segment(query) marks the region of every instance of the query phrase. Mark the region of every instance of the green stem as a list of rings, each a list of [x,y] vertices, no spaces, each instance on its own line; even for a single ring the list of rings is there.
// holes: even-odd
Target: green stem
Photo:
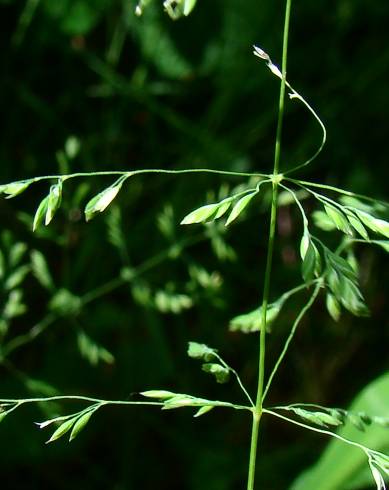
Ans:
[[[315,432],[333,437],[345,443],[353,446],[358,448],[367,453],[368,449],[363,445],[345,438],[334,432],[328,430],[322,429],[317,428],[284,416],[276,412],[270,410],[264,409],[262,412],[268,414],[293,424]]]
[[[269,390],[274,377],[286,354],[288,350],[289,346],[292,341],[298,326],[303,318],[307,312],[311,307],[315,301],[319,293],[322,286],[322,281],[318,281],[310,298],[306,304],[302,309],[296,319],[287,338],[287,339],[279,357],[270,375],[262,398],[262,402],[264,401],[267,394]]]
[[[44,175],[14,182],[35,183],[44,180],[60,180],[65,181],[71,179],[83,177],[112,176],[120,176],[127,178],[137,175],[144,174],[163,174],[174,175],[198,173],[212,174],[236,177],[256,177],[269,178],[271,175],[255,172],[241,172],[229,171],[205,168],[192,168],[188,169],[179,169],[175,170],[165,169],[142,169],[131,171],[109,171],[87,172],[77,172],[69,174],[58,174]]]
[[[157,401],[139,401],[117,400],[107,400],[84,396],[72,395],[58,395],[60,396],[44,397],[40,397],[21,399],[0,399],[0,405],[15,404],[18,406],[25,404],[38,403],[45,403],[58,401],[81,402],[88,402],[100,405],[104,405],[141,406],[158,406],[163,407],[165,402]],[[194,407],[209,406],[225,408],[232,408],[238,410],[251,410],[251,407],[243,405],[239,405],[231,403],[214,400],[198,400],[194,399],[194,403],[187,407]]]
[[[306,187],[312,187],[324,189],[332,191],[349,197],[353,197],[365,200],[366,201],[374,203],[379,203],[385,206],[389,206],[389,202],[373,198],[360,194],[349,191],[336,187],[329,185],[318,183],[301,180],[290,178],[285,177],[285,181],[286,180],[293,183],[307,190]]]
[[[247,489],[250,490],[254,489],[255,475],[256,458],[258,446],[259,427],[261,415],[257,414],[254,408],[253,413],[253,419],[251,437],[250,452],[249,471]]]
[[[253,410],[253,416],[251,440],[247,490],[254,490],[255,472],[258,445],[259,425],[263,409],[262,403],[264,384],[266,342],[266,333],[267,311],[269,299],[273,254],[276,228],[277,212],[277,205],[279,178],[278,174],[280,166],[281,146],[282,133],[284,114],[284,106],[286,82],[287,57],[290,17],[292,0],[286,0],[285,16],[283,36],[282,69],[282,77],[279,98],[278,118],[274,157],[271,214],[269,229],[268,249],[264,283],[262,307],[262,318],[260,336],[259,367],[258,370],[258,382],[256,404]]]

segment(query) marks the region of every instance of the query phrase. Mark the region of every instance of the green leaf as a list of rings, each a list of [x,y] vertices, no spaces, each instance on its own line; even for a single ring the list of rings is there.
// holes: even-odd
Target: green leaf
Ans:
[[[342,294],[341,288],[340,277],[338,273],[333,268],[329,268],[328,272],[327,273],[327,279],[328,285],[330,289],[336,298],[340,301]]]
[[[62,197],[62,181],[59,181],[59,183],[50,187],[50,192],[48,197],[46,214],[45,215],[45,225],[47,226],[52,220],[56,212],[59,208],[61,203]]]
[[[77,337],[77,343],[79,350],[81,354],[92,366],[96,366],[100,361],[102,361],[108,364],[112,364],[115,360],[113,355],[106,349],[102,346],[97,343],[92,339],[83,331],[79,330]]]
[[[368,213],[372,212],[377,204],[378,203],[370,204],[369,204],[358,199],[354,197],[345,195],[342,195],[340,198],[341,203],[349,208],[356,208],[356,209],[364,211]]]
[[[363,211],[354,208],[354,211],[365,225],[373,231],[386,237],[389,238],[389,222],[375,217]]]
[[[188,344],[188,348],[187,353],[189,357],[196,359],[201,359],[206,361],[210,361],[214,359],[216,356],[216,350],[211,348],[204,344],[202,344],[195,342],[189,342]]]
[[[6,411],[1,411],[0,414],[0,421],[1,423],[8,414],[8,412]]]
[[[150,390],[142,392],[140,394],[145,397],[152,398],[160,399],[162,400],[171,398],[177,395],[178,394],[169,391],[163,390]]]
[[[339,303],[335,297],[330,293],[327,293],[326,298],[326,306],[329,313],[333,320],[337,322],[339,321],[341,314],[341,308]]]
[[[75,423],[72,429],[69,439],[69,441],[72,441],[86,425],[89,421],[92,415],[93,415],[97,408],[96,409],[90,410],[79,417]]]
[[[35,378],[28,377],[23,380],[23,384],[25,385],[26,389],[35,394],[38,394],[39,396],[52,397],[59,395],[61,395],[57,388],[43,380]]]
[[[165,10],[172,19],[175,20],[179,19],[183,15],[188,15],[195,5],[190,6],[193,1],[183,0],[165,0],[163,4],[165,9]],[[185,6],[188,12],[189,13],[185,14]]]
[[[153,0],[139,0],[139,1],[135,8],[135,13],[137,16],[141,16],[143,14],[144,8]]]
[[[278,197],[277,201],[279,207],[287,206],[296,203],[295,198],[296,198],[300,201],[301,201],[310,197],[310,193],[303,189],[298,191],[294,191],[294,195],[289,191],[282,191],[278,193]]]
[[[196,418],[201,416],[207,413],[213,409],[214,408],[216,407],[212,406],[203,406],[195,413],[194,417]]]
[[[169,313],[178,314],[184,311],[193,307],[193,301],[191,297],[185,294],[178,294],[167,291],[160,290],[156,292],[154,300],[155,306],[157,309],[163,313]]]
[[[323,211],[316,211],[312,213],[312,217],[314,221],[314,224],[319,228],[325,231],[332,231],[336,229],[336,226],[333,220]]]
[[[75,423],[78,417],[74,417],[68,420],[67,420],[58,427],[47,442],[48,443],[52,442],[58,439],[68,432],[73,426]]]
[[[340,278],[340,282],[341,296],[340,300],[343,305],[346,309],[352,313],[357,316],[369,316],[369,310],[364,301],[363,296],[357,285],[349,279],[344,276]]]
[[[254,192],[249,194],[245,196],[238,200],[238,201],[234,206],[225,224],[225,226],[227,226],[237,218],[247,206],[251,200],[257,193],[257,191]]]
[[[229,329],[231,331],[240,331],[243,333],[251,333],[260,331],[262,327],[263,323],[262,306],[247,313],[239,315],[235,317],[230,320]],[[270,331],[271,324],[273,323],[278,316],[284,303],[285,302],[281,299],[267,306],[266,323],[267,331]]]
[[[90,221],[95,215],[104,211],[115,198],[120,190],[123,183],[120,183],[113,186],[107,188],[92,198],[87,204],[84,211],[85,215],[86,221]]]
[[[7,194],[6,198],[9,199],[14,197],[22,193],[23,192],[30,186],[31,182],[15,182],[13,183],[6,184],[4,185],[0,185],[0,194]]]
[[[351,266],[357,277],[359,273],[359,264],[354,252],[350,247],[347,252],[347,257],[346,259],[348,263]]]
[[[85,35],[95,26],[98,21],[100,16],[103,12],[102,5],[95,1],[93,3],[80,0],[74,0],[71,2],[66,2],[65,5],[67,6],[66,11],[61,17],[61,26],[63,31],[71,36],[81,36]]]
[[[312,488],[316,490],[351,490],[360,488],[371,487],[371,476],[365,472],[367,465],[365,453],[359,449],[351,447],[338,440],[332,439],[329,443],[317,462],[300,476],[289,488],[289,490],[306,490]],[[361,391],[349,408],[349,412],[360,413],[379,414],[386,415],[389,404],[389,372],[374,381]],[[349,423],[340,428],[338,434],[343,437],[379,451],[385,451],[389,449],[388,430],[374,425],[366,427],[366,431],[362,432]],[[360,485],[356,486],[359,479]]]
[[[15,267],[16,266],[20,263],[28,248],[26,244],[22,242],[16,242],[12,247],[9,254],[8,260],[11,267]]]
[[[183,12],[184,16],[188,16],[191,13],[195,6],[197,2],[197,0],[184,0],[183,3]]]
[[[194,69],[189,58],[182,50],[181,43],[177,43],[176,39],[172,34],[172,30],[167,27],[165,20],[158,14],[159,2],[143,0],[139,2],[136,11],[139,16],[145,11],[145,21],[141,22],[126,16],[126,21],[131,32],[140,48],[143,57],[156,68],[158,75],[163,77],[165,81],[164,85],[170,92],[170,79],[182,80],[193,75]],[[143,83],[143,73],[141,70],[135,78],[139,83]],[[183,15],[182,5],[180,11],[176,10],[177,17]]]
[[[313,424],[325,427],[332,426],[336,427],[343,424],[343,422],[339,417],[335,415],[331,415],[325,412],[314,411],[316,412],[307,410],[300,408],[289,407],[288,410],[293,411],[295,414]]]
[[[77,137],[72,135],[68,137],[65,143],[65,152],[67,157],[71,160],[75,158],[79,152],[80,148],[80,141]]]
[[[378,465],[380,469],[382,469],[387,476],[389,476],[389,456],[383,454],[379,455],[374,454],[374,463]]]
[[[225,367],[219,364],[215,363],[207,363],[202,365],[202,369],[203,371],[214,375],[216,379],[217,383],[223,384],[224,383],[228,382],[230,377],[230,373],[228,369]]]
[[[334,269],[340,276],[344,276],[348,278],[353,281],[356,281],[356,274],[354,270],[348,262],[343,258],[327,249],[325,253],[326,260],[328,265],[330,269]]]
[[[56,312],[57,314],[65,316],[70,315],[75,315],[79,313],[81,309],[82,305],[81,298],[75,295],[66,289],[63,288],[58,290],[52,298],[49,303],[49,310]]]
[[[207,222],[211,217],[214,219],[216,214],[221,206],[221,203],[214,203],[216,204],[211,204],[203,206],[193,211],[183,218],[180,224],[182,225],[186,225],[190,224]],[[223,206],[224,208],[224,203]]]
[[[230,207],[232,203],[232,199],[231,198],[227,198],[219,203],[220,205],[220,206],[215,215],[214,219],[218,219],[224,215],[228,210]]]
[[[349,221],[351,225],[365,240],[369,240],[369,236],[365,228],[359,218],[355,215],[349,210],[347,210],[346,214]]]
[[[49,271],[48,265],[46,260],[44,256],[40,251],[36,250],[32,250],[30,254],[32,271],[33,274],[42,286],[49,290],[53,290],[54,286],[53,280]]]
[[[303,261],[305,257],[310,243],[311,241],[310,235],[307,229],[304,229],[304,232],[301,240],[299,249],[300,251],[300,256]]]
[[[26,305],[22,302],[23,298],[23,291],[20,289],[13,289],[10,293],[6,301],[4,306],[2,315],[4,320],[8,320],[24,314],[27,310]]]
[[[183,394],[179,394],[165,401],[162,410],[166,410],[194,406],[201,406],[205,404],[208,400],[197,398],[187,395]]]
[[[310,282],[314,278],[317,265],[317,258],[318,252],[315,246],[310,239],[302,264],[302,277],[306,283]]]
[[[370,464],[370,467],[372,475],[377,486],[377,490],[386,490],[386,488],[384,480],[381,474],[377,468],[374,465]]]
[[[350,423],[359,430],[361,431],[365,431],[365,425],[363,421],[360,416],[352,413],[347,413],[347,419],[349,423]]]
[[[48,210],[49,196],[46,196],[40,203],[38,207],[34,216],[33,225],[33,231],[35,231],[43,222],[45,218],[46,214]]]
[[[4,284],[4,288],[7,290],[11,290],[19,286],[24,280],[26,276],[30,271],[31,269],[30,265],[25,264],[19,267],[13,271],[11,275],[10,274]]]
[[[352,235],[352,231],[345,215],[336,207],[332,205],[328,204],[324,204],[324,209],[328,216],[334,223],[337,229],[347,234]]]
[[[373,422],[382,426],[382,427],[389,428],[389,418],[387,417],[380,417],[374,416],[372,420]]]

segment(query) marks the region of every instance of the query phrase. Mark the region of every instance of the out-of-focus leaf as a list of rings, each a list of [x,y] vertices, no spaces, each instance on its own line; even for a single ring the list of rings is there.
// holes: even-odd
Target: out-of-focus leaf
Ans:
[[[192,308],[193,304],[191,297],[185,294],[170,293],[169,291],[161,291],[156,292],[154,302],[157,309],[163,313],[169,313],[178,314],[185,310]]]
[[[16,269],[10,274],[5,282],[4,286],[6,290],[11,290],[19,286],[24,280],[26,276],[30,271],[31,269],[30,265],[24,264],[26,265],[22,265]]]
[[[4,319],[8,320],[24,314],[27,310],[27,306],[22,302],[23,296],[23,291],[20,289],[13,289],[10,293],[5,304],[3,311],[3,315]]]
[[[82,0],[72,0],[68,6],[65,15],[61,15],[61,27],[64,32],[72,36],[85,35],[94,28],[104,11],[105,4],[108,3],[104,0],[96,0],[92,3]]]
[[[79,152],[80,148],[80,140],[75,136],[69,136],[65,143],[65,152],[67,157],[71,160],[75,158]]]
[[[232,331],[240,331],[244,333],[248,333],[257,332],[261,330],[262,326],[262,306],[258,308],[245,314],[239,315],[231,319],[230,322],[229,329]],[[269,332],[272,324],[279,314],[284,303],[284,300],[279,300],[269,305],[268,304],[266,327]]]
[[[301,408],[296,408],[290,407],[289,410],[293,412],[300,417],[306,421],[312,424],[327,427],[329,426],[336,427],[343,424],[343,421],[336,413],[332,414],[322,411],[314,411],[308,410]]]
[[[81,306],[81,299],[77,296],[72,293],[68,290],[63,288],[58,290],[49,303],[49,309],[61,315],[74,315],[79,313]]]
[[[305,490],[311,488],[318,490],[352,490],[373,484],[371,474],[365,472],[367,461],[365,453],[338,440],[332,439],[316,464],[304,473],[291,485],[290,490]],[[352,413],[365,412],[370,415],[378,415],[387,416],[389,403],[389,374],[385,374],[368,385],[355,399],[349,409]],[[370,448],[381,451],[387,451],[389,447],[388,430],[375,425],[368,426],[363,433],[351,424],[346,424],[337,433],[343,437],[360,443]],[[359,477],[363,471],[367,478],[362,483]],[[357,482],[359,478],[360,486],[353,485],[353,481]]]
[[[228,382],[230,375],[230,374],[229,370],[225,367],[217,363],[207,363],[202,365],[202,370],[215,376],[217,382],[222,384]]]
[[[8,259],[10,267],[14,267],[16,266],[20,263],[28,248],[26,244],[22,242],[16,242],[12,247],[10,250]]]
[[[206,361],[210,361],[214,359],[216,357],[215,355],[217,351],[216,350],[211,348],[204,344],[202,344],[195,342],[189,342],[188,347],[187,353],[189,357],[196,359],[202,359]]]
[[[42,286],[49,290],[51,290],[55,287],[49,269],[45,256],[38,250],[32,250],[30,256],[31,254],[31,265],[33,274]]]
[[[319,228],[325,231],[332,231],[336,229],[336,226],[333,220],[323,211],[316,211],[312,213],[312,217],[314,221],[314,224]]]
[[[77,337],[77,342],[79,350],[82,356],[89,361],[91,365],[95,366],[101,361],[111,364],[115,361],[114,357],[107,349],[102,346],[98,344],[92,339],[83,331],[79,330]]]
[[[340,318],[341,314],[341,308],[339,303],[335,297],[330,293],[327,293],[326,298],[326,306],[329,313],[333,319],[333,320],[337,322]]]

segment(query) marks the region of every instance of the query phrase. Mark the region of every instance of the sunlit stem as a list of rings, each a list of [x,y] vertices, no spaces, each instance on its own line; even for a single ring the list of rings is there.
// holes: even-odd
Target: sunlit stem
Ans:
[[[256,461],[258,449],[258,441],[259,427],[262,414],[262,402],[264,386],[266,337],[267,309],[269,301],[269,297],[274,246],[276,227],[278,189],[279,181],[278,177],[280,165],[281,147],[282,132],[284,115],[284,107],[286,82],[287,57],[290,16],[292,0],[286,0],[285,16],[283,38],[282,67],[282,76],[280,90],[277,128],[274,157],[271,212],[269,231],[268,249],[265,274],[262,305],[261,312],[262,316],[260,336],[258,376],[258,381],[256,403],[253,413],[252,429],[250,449],[250,455],[248,477],[247,490],[254,490]]]

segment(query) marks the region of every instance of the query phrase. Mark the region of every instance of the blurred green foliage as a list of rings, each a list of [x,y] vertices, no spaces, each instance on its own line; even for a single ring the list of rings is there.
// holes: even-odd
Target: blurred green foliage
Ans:
[[[80,212],[88,199],[113,182],[103,178],[71,182],[64,191],[63,204],[53,224],[31,235],[34,210],[47,191],[41,183],[15,200],[1,200],[1,362],[2,396],[68,394],[74,393],[126,399],[134,392],[160,387],[217,398],[239,399],[236,388],[215,385],[186,358],[186,342],[191,339],[217,346],[253,390],[256,376],[256,338],[228,331],[230,319],[258,307],[266,251],[267,199],[227,231],[222,224],[182,230],[178,224],[191,209],[249,185],[244,180],[199,176],[184,177],[148,176],[134,178],[107,213],[86,226]],[[260,44],[279,62],[283,1],[199,0],[191,15],[173,22],[163,10],[161,0],[150,1],[141,17],[135,16],[136,1],[102,0],[4,0],[0,1],[2,142],[0,146],[1,182],[59,172],[153,168],[207,167],[240,171],[271,170],[278,84],[251,54],[251,45]],[[130,408],[102,411],[74,444],[43,445],[44,437],[30,422],[43,419],[42,411],[24,409],[0,426],[2,489],[80,488],[87,489],[184,488],[218,490],[242,489],[247,463],[249,424],[239,414],[215,411],[193,423],[188,414]],[[329,144],[316,164],[308,169],[305,176],[381,198],[387,196],[387,109],[389,105],[387,24],[389,5],[387,1],[338,0],[333,2],[301,0],[293,15],[288,79],[319,111],[329,130]],[[372,321],[344,316],[338,325],[327,317],[323,300],[304,323],[271,396],[272,403],[306,401],[345,407],[357,391],[387,368],[387,299],[388,269],[382,266],[383,253],[360,250],[362,283],[372,314]],[[317,437],[268,422],[264,428],[258,469],[262,488],[278,490],[285,487],[321,453]],[[296,209],[286,204],[279,213],[279,237],[273,281],[274,300],[299,280],[298,242],[301,232]],[[317,127],[304,110],[290,103],[287,114],[282,166],[284,170],[307,156],[316,147]],[[287,305],[272,328],[269,357],[278,353],[293,316],[297,299]],[[52,406],[51,415],[61,407]]]

